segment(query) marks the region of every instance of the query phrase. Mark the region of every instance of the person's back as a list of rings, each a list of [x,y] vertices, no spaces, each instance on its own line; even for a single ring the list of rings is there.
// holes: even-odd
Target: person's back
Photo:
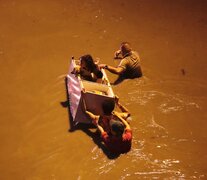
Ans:
[[[105,132],[110,133],[110,126],[109,124],[112,119],[114,119],[114,115],[112,113],[115,107],[115,101],[111,99],[106,99],[102,104],[103,115],[100,116],[99,119],[98,123],[103,127],[104,131],[107,131]]]
[[[138,55],[135,51],[132,51],[125,56],[124,57],[121,61],[118,67],[122,67],[124,70],[122,74],[120,74],[126,78],[135,78],[140,77],[142,76],[142,72],[140,64],[140,59]]]
[[[101,115],[99,119],[99,122],[98,123],[103,127],[104,131],[106,131],[109,135],[110,133],[110,121],[113,120],[119,121],[119,116],[118,118],[117,114],[120,114],[120,116],[124,113],[119,113],[115,111],[114,110],[111,114],[110,112],[110,115]]]
[[[101,136],[103,140],[103,141],[108,149],[109,149],[110,152],[115,153],[128,153],[126,152],[130,151],[131,147],[132,137],[132,133],[131,129],[125,129],[124,133],[120,136],[116,136],[111,134],[111,135],[106,132],[102,132]]]
[[[127,121],[120,117],[119,121],[115,120],[111,120],[110,122],[111,134],[106,133],[108,132],[101,131],[101,135],[102,139],[109,151],[116,154],[123,153],[127,153],[131,148],[132,136],[132,132],[130,126]]]

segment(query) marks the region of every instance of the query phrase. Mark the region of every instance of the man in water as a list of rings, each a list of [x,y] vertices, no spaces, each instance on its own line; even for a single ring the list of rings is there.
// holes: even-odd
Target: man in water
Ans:
[[[138,78],[142,76],[142,72],[140,64],[140,59],[138,55],[135,51],[132,51],[132,49],[129,43],[127,42],[123,42],[122,44],[121,42],[120,50],[116,51],[115,54],[115,59],[121,59],[121,61],[118,67],[114,67],[104,64],[99,65],[100,68],[108,69],[107,70],[112,73],[120,76],[115,81],[114,83],[115,85],[121,82],[125,79],[131,79]]]

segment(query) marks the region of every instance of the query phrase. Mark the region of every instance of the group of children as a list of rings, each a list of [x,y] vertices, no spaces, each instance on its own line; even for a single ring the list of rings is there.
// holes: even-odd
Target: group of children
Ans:
[[[129,151],[131,147],[132,136],[132,132],[129,124],[127,121],[127,119],[130,115],[129,111],[124,106],[120,104],[118,97],[116,95],[115,99],[106,99],[102,104],[103,115],[96,115],[89,111],[88,111],[86,106],[84,106],[85,108],[85,113],[89,116],[93,123],[97,128],[100,132],[102,140],[110,152],[115,153],[125,153]],[[72,72],[72,73],[80,75],[82,79],[95,82],[101,82],[102,78],[103,78],[103,74],[101,70],[97,64],[94,61],[91,55],[85,55],[80,57],[80,65],[77,65]],[[115,111],[115,110],[116,105],[121,111],[122,112]],[[84,100],[84,92],[82,92],[83,98]]]
[[[131,149],[132,133],[130,126],[126,119],[130,116],[130,114],[127,109],[118,102],[118,98],[116,96],[115,101],[112,99],[108,99],[106,100],[102,103],[103,115],[95,115],[91,112],[86,109],[85,113],[86,112],[93,122],[97,127],[100,132],[101,136],[102,139],[109,151],[113,153],[125,153],[129,151]],[[119,107],[122,112],[119,112],[115,111],[115,104]]]

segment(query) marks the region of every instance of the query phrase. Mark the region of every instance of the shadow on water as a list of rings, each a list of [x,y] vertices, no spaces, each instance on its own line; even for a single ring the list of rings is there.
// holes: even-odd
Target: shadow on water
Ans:
[[[82,131],[90,137],[91,137],[93,141],[103,152],[109,159],[113,159],[118,158],[120,154],[114,154],[109,151],[103,143],[101,139],[100,134],[97,130],[95,132],[90,129],[96,129],[96,127],[92,124],[84,124],[82,123],[74,124],[72,116],[70,109],[69,96],[67,92],[68,92],[67,85],[67,78],[65,78],[66,94],[67,100],[65,101],[60,102],[60,105],[63,107],[68,109],[69,123],[69,130],[67,130],[71,133],[77,130],[81,130]]]

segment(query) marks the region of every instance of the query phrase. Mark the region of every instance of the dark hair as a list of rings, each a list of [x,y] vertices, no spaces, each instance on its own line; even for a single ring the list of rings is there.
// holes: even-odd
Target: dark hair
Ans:
[[[97,70],[93,72],[96,74],[97,78],[102,78],[103,77],[103,73],[98,69]]]
[[[123,123],[117,120],[111,120],[110,124],[112,131],[114,131],[115,132],[117,136],[121,136],[122,135],[124,131],[124,127]]]
[[[97,67],[93,60],[92,56],[88,54],[87,55],[81,56],[80,59],[81,61],[85,61],[87,67],[89,71],[93,72]]]
[[[102,105],[103,113],[107,115],[111,114],[115,107],[115,101],[112,99],[108,99],[104,100],[104,101]]]

